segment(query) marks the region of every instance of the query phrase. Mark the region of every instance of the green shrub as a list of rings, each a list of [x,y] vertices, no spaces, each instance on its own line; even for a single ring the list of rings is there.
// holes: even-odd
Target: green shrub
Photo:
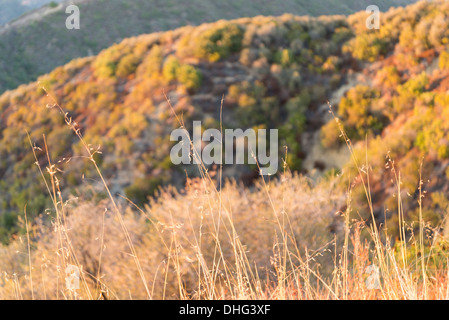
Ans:
[[[370,133],[378,133],[383,129],[384,116],[378,112],[374,112],[373,107],[379,96],[379,92],[376,90],[366,86],[358,85],[348,91],[346,97],[342,98],[339,105],[339,110],[338,112],[342,119],[349,138],[357,140],[365,137],[365,134]]]
[[[424,125],[418,133],[416,138],[415,145],[419,148],[421,152],[426,153],[431,151],[436,152],[439,159],[447,159],[449,156],[449,147],[448,142],[444,142],[448,132],[449,128],[442,119],[434,118],[430,124]]]
[[[129,187],[125,188],[125,192],[126,196],[138,206],[142,206],[148,202],[148,197],[152,196],[160,185],[161,185],[163,181],[162,178],[155,177],[151,178],[142,178],[138,179]]]
[[[219,26],[213,27],[202,32],[201,34],[194,38],[187,36],[181,40],[180,46],[179,50],[191,54],[197,58],[206,59],[211,62],[214,62],[227,57],[231,53],[240,51],[242,47],[242,42],[244,33],[242,27],[233,23],[228,23],[224,26]]]
[[[385,86],[391,88],[393,88],[397,86],[401,82],[401,78],[398,71],[396,67],[392,66],[388,66],[384,68],[378,73],[378,77],[380,78],[380,82]]]
[[[162,67],[164,59],[163,49],[158,45],[154,45],[151,49],[146,57],[144,57],[142,62],[138,68],[138,76],[144,76],[149,79],[158,76],[161,72]]]
[[[304,129],[306,119],[302,111],[298,110],[298,111],[290,116],[288,121],[281,127],[279,132],[280,136],[284,138],[281,145],[288,147],[288,155],[286,161],[288,166],[290,170],[301,170],[302,166],[302,157],[301,134]]]
[[[125,52],[130,50],[128,49],[124,49],[118,45],[110,48],[100,53],[95,60],[93,64],[95,70],[94,71],[96,76],[102,78],[107,78],[114,77],[116,74],[118,64],[122,56],[128,52]]]
[[[200,87],[201,86],[202,78],[202,74],[201,72],[190,65],[182,65],[178,68],[177,73],[177,78],[179,82],[185,85],[187,89],[196,89]]]
[[[168,56],[164,63],[162,71],[163,76],[165,80],[169,82],[175,80],[177,77],[177,72],[180,66],[179,60],[175,57],[175,56],[172,55]]]
[[[386,54],[390,48],[391,44],[391,39],[387,38],[380,38],[377,34],[373,33],[365,33],[367,34],[360,35],[353,39],[349,43],[344,50],[350,52],[354,58],[370,62],[374,62],[375,61]]]
[[[283,68],[286,68],[290,66],[293,61],[293,55],[290,49],[283,49],[281,50],[280,50],[276,53],[275,58],[276,63],[280,64]]]
[[[117,66],[116,73],[116,75],[122,77],[126,77],[134,73],[136,69],[140,62],[140,59],[133,54],[129,54],[127,55],[121,59]]]
[[[398,88],[398,93],[402,94],[403,93],[409,93],[415,95],[413,96],[417,96],[425,91],[425,89],[429,82],[429,78],[425,72],[422,72],[421,74],[417,76],[412,78]]]
[[[399,113],[407,109],[411,109],[414,105],[415,100],[424,92],[429,81],[428,77],[424,71],[421,74],[408,80],[406,83],[397,87],[398,96],[394,97],[393,101],[393,105],[395,112]]]
[[[320,137],[322,146],[326,148],[330,148],[335,147],[341,145],[341,139],[339,138],[341,134],[338,125],[334,119],[331,119],[329,122],[322,126],[320,133]]]

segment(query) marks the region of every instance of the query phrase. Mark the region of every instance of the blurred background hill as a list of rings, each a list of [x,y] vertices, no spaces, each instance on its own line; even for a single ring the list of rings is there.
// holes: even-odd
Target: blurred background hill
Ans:
[[[59,1],[35,1],[1,0],[0,5],[0,29],[0,93],[36,79],[40,75],[68,62],[72,59],[96,54],[101,50],[127,37],[135,36],[140,34],[168,30],[187,25],[196,25],[221,19],[231,19],[261,15],[280,15],[286,13],[297,15],[309,15],[313,16],[335,14],[349,14],[364,9],[370,4],[377,4],[382,11],[394,6],[405,5],[416,1],[409,0],[373,1],[340,1],[326,0],[312,1],[302,0],[270,1],[266,0],[250,1],[233,0],[224,2],[215,0],[192,0],[187,7],[184,2],[177,0],[162,1],[158,0],[82,0],[68,1],[58,4]],[[75,31],[65,29],[65,7],[71,3],[77,4],[81,12],[81,29]],[[28,10],[45,4],[45,6],[31,12]],[[26,12],[24,16],[18,17]]]
[[[364,26],[367,15],[364,11],[348,16],[300,17],[288,14],[277,17],[256,17],[221,21],[129,38],[102,51],[96,56],[77,59],[40,77],[37,81],[0,95],[0,159],[1,223],[5,239],[17,230],[17,219],[25,202],[36,214],[48,207],[48,200],[43,193],[27,142],[25,129],[29,131],[33,140],[42,146],[42,133],[46,134],[53,157],[59,159],[66,178],[60,185],[65,193],[79,192],[90,174],[89,163],[81,159],[65,164],[71,156],[81,154],[81,145],[67,129],[59,113],[42,108],[50,102],[40,87],[48,89],[82,128],[84,136],[94,146],[101,146],[105,156],[98,155],[99,164],[116,193],[124,194],[141,206],[161,185],[183,186],[186,174],[196,175],[196,168],[173,166],[169,157],[171,130],[179,126],[166,102],[163,92],[168,94],[177,113],[182,115],[189,131],[192,120],[202,120],[204,128],[219,128],[221,95],[225,95],[223,123],[225,128],[276,128],[280,130],[280,155],[288,148],[288,170],[311,174],[315,171],[324,176],[342,170],[355,177],[355,171],[345,165],[349,158],[348,150],[341,142],[339,130],[328,111],[327,100],[331,101],[350,139],[355,143],[368,137],[370,158],[377,166],[371,179],[375,213],[380,222],[395,219],[395,200],[391,198],[391,187],[383,167],[386,155],[393,156],[402,170],[402,183],[407,194],[416,195],[418,183],[418,165],[420,157],[427,157],[422,169],[432,177],[429,187],[438,194],[426,199],[427,216],[436,222],[441,221],[445,214],[449,148],[446,136],[448,127],[441,117],[447,100],[448,22],[449,11],[446,2],[423,2],[391,10],[382,15],[381,30],[369,30]],[[224,176],[237,178],[249,186],[258,175],[256,166],[224,167]],[[415,214],[416,204],[412,198],[410,205],[410,219]],[[360,204],[358,215],[367,216],[367,208]],[[384,215],[385,202],[392,208],[388,215]],[[44,165],[46,157],[42,151],[37,153]]]
[[[51,6],[55,6],[58,2],[62,2],[64,0],[49,1],[51,0],[2,0],[0,3],[0,26],[8,23],[35,9],[47,4],[51,4]]]

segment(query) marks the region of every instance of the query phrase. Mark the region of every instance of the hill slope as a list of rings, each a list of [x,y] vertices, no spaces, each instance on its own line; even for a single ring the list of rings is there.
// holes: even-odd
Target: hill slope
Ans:
[[[35,80],[39,75],[49,72],[56,67],[64,64],[75,58],[96,54],[102,49],[108,47],[124,38],[141,34],[172,29],[185,25],[197,25],[204,22],[211,22],[221,19],[233,19],[246,16],[267,15],[280,15],[286,13],[302,15],[348,14],[360,10],[364,10],[368,4],[378,4],[382,10],[386,10],[391,6],[402,5],[414,2],[410,0],[378,1],[373,2],[318,0],[320,1],[292,0],[275,2],[266,0],[243,2],[239,0],[224,1],[194,0],[190,1],[187,7],[183,1],[135,0],[131,1],[119,0],[78,0],[73,2],[79,5],[81,14],[81,30],[66,30],[65,25],[67,1],[55,8],[44,7],[33,13],[31,19],[29,14],[6,27],[0,28],[0,92],[17,87],[20,84]]]
[[[449,70],[448,35],[449,7],[445,2],[421,3],[397,9],[383,15],[381,30],[366,30],[364,12],[348,17],[301,18],[293,16],[244,18],[130,38],[101,52],[98,56],[75,60],[32,83],[0,96],[0,171],[1,213],[4,239],[17,230],[16,221],[26,202],[30,213],[38,214],[48,207],[24,130],[30,131],[32,140],[42,149],[44,132],[53,160],[64,173],[60,183],[63,192],[84,193],[86,182],[95,179],[88,161],[82,158],[82,148],[57,111],[44,107],[53,103],[42,91],[41,86],[46,88],[80,126],[85,139],[95,148],[100,145],[104,156],[98,155],[99,164],[115,193],[125,194],[138,204],[143,204],[159,185],[171,184],[182,186],[186,175],[197,175],[197,167],[175,167],[169,159],[171,130],[179,127],[163,95],[164,89],[189,130],[193,120],[201,120],[204,128],[220,128],[220,99],[224,93],[223,128],[279,128],[280,155],[288,145],[287,163],[290,170],[301,171],[308,151],[306,135],[320,135],[324,159],[342,144],[335,122],[329,121],[326,100],[349,89],[341,101],[336,101],[334,109],[349,136],[355,144],[360,163],[366,163],[363,142],[366,136],[369,143],[369,171],[371,186],[374,214],[379,222],[390,221],[389,227],[395,229],[398,214],[395,179],[390,163],[385,167],[385,159],[393,158],[396,170],[401,171],[402,199],[410,221],[416,218],[420,160],[424,158],[421,175],[429,180],[424,187],[433,194],[424,198],[425,218],[437,225],[445,218],[447,203],[449,151],[448,127],[445,119]],[[352,181],[356,196],[354,215],[369,219],[369,209],[364,204],[360,175],[352,166],[343,169],[342,184]],[[225,166],[225,175],[242,178],[247,184],[259,174],[254,166]],[[317,159],[313,166],[324,173],[333,168],[333,164]],[[47,164],[45,151],[37,149],[41,167]]]
[[[23,86],[0,97],[0,159],[1,192],[7,196],[2,199],[2,217],[8,229],[26,199],[34,199],[29,202],[30,212],[45,209],[46,201],[40,190],[41,186],[30,150],[27,146],[25,128],[29,131],[34,142],[43,147],[42,133],[46,134],[52,158],[60,160],[83,154],[79,143],[64,123],[58,111],[45,109],[45,105],[54,103],[45,96],[40,86],[44,86],[82,128],[84,136],[92,145],[101,145],[105,156],[101,161],[101,167],[112,183],[114,192],[126,193],[132,200],[142,205],[159,184],[182,184],[185,176],[182,168],[173,166],[169,157],[170,149],[173,144],[169,138],[171,130],[180,126],[175,120],[163,94],[163,89],[168,94],[177,113],[182,115],[187,128],[191,129],[192,120],[201,120],[204,127],[219,127],[220,98],[226,95],[223,113],[224,128],[246,128],[251,127],[282,128],[282,145],[289,145],[289,165],[294,170],[300,170],[302,161],[301,132],[307,127],[318,127],[320,122],[305,120],[319,117],[317,108],[343,79],[349,55],[343,56],[341,50],[345,41],[352,36],[344,17],[302,18],[286,15],[278,18],[270,17],[247,18],[183,28],[173,31],[130,38],[101,52],[97,57],[78,59],[40,78],[39,82]],[[82,185],[85,178],[91,178],[89,163],[78,157],[68,164],[60,163],[68,178],[61,186],[65,190]],[[225,169],[225,174],[250,180],[258,175],[254,167],[239,166],[237,171],[231,167]],[[39,151],[40,165],[46,165],[45,154]],[[196,174],[196,167],[187,168],[189,175]]]
[[[0,3],[0,26],[8,23],[24,14],[29,11],[42,6],[49,3],[53,2],[54,4],[58,2],[62,2],[64,0],[49,1],[51,0],[2,0]]]

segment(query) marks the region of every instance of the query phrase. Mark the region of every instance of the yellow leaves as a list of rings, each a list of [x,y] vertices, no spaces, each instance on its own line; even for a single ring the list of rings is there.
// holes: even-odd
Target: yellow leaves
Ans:
[[[123,57],[118,64],[116,72],[117,76],[122,77],[126,77],[134,73],[137,67],[140,62],[140,59],[135,55],[131,53]]]
[[[239,106],[245,108],[253,106],[257,103],[257,100],[253,97],[252,97],[247,94],[243,94],[239,96],[238,102]]]
[[[180,66],[180,63],[178,59],[173,55],[169,55],[166,59],[163,66],[162,73],[165,80],[169,82],[175,80],[177,77],[177,72]]]
[[[443,70],[449,70],[449,52],[445,51],[443,51],[440,55],[438,64],[440,69]]]

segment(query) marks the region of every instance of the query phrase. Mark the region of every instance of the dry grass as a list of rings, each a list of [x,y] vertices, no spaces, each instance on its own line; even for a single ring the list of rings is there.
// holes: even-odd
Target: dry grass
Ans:
[[[64,200],[59,188],[61,175],[52,161],[47,146],[48,174],[43,173],[44,169],[38,166],[53,204],[50,217],[42,217],[30,224],[24,213],[27,235],[0,249],[0,262],[3,274],[0,278],[0,299],[300,299],[449,299],[449,272],[446,255],[436,269],[432,263],[439,239],[437,235],[429,247],[424,244],[424,222],[420,217],[420,234],[391,248],[387,232],[382,234],[375,223],[368,224],[348,219],[351,208],[351,180],[346,191],[339,189],[338,177],[312,182],[308,178],[289,173],[286,167],[280,178],[269,181],[261,178],[252,189],[245,188],[233,181],[228,181],[222,185],[221,172],[209,172],[202,164],[198,167],[201,177],[188,180],[185,190],[179,191],[169,187],[163,190],[145,208],[139,209],[126,199],[113,197],[94,159],[95,152],[84,140],[78,128],[55,102],[49,106],[58,108],[85,148],[86,156],[92,163],[108,198],[100,201],[88,201],[80,199]],[[353,155],[353,161],[365,191],[366,198],[372,213],[369,179],[368,160],[362,165],[353,153],[351,144],[341,127],[341,133]],[[65,281],[67,266],[76,266],[80,271],[80,289],[68,290]],[[370,265],[379,266],[379,284],[372,286],[375,276]],[[405,223],[399,218],[399,230],[405,230]],[[400,192],[400,174],[396,182]],[[346,203],[344,212],[337,211]],[[410,252],[415,252],[415,258],[410,258]],[[33,153],[36,148],[30,140]]]

